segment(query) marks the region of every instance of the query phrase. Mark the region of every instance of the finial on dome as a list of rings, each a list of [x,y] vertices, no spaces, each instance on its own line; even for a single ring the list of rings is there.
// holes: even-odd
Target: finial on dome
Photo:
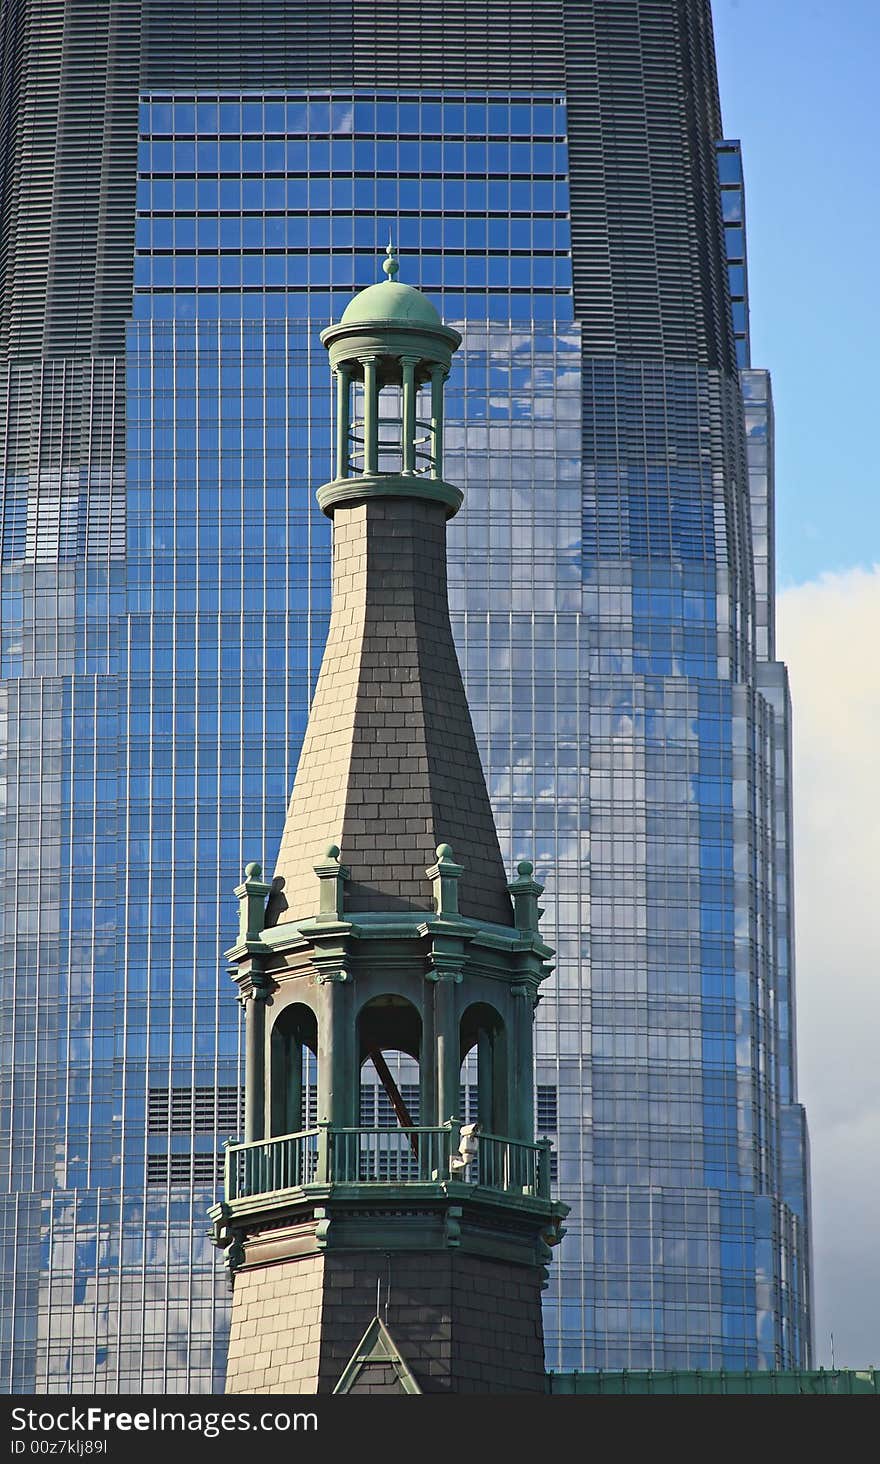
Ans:
[[[389,237],[385,260],[383,261],[382,268],[389,280],[393,281],[399,270],[399,263],[393,247],[391,232],[389,230]]]

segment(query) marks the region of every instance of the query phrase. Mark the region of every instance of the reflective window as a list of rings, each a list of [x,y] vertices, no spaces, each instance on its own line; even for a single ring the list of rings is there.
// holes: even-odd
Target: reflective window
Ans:
[[[718,380],[692,362],[584,360],[572,313],[565,107],[552,96],[407,94],[146,98],[141,106],[134,320],[127,345],[127,478],[98,459],[34,490],[25,472],[7,484],[3,555],[52,559],[52,616],[81,592],[57,573],[89,550],[90,646],[107,638],[109,596],[118,600],[126,632],[104,651],[125,661],[126,708],[73,650],[66,607],[50,630],[32,581],[15,570],[4,593],[4,662],[16,753],[73,822],[51,838],[69,841],[71,988],[70,1108],[63,1195],[15,1254],[37,1250],[94,1336],[95,1304],[125,1263],[144,1296],[159,1277],[162,1305],[123,1315],[123,1345],[107,1337],[107,1355],[136,1392],[152,1346],[174,1386],[221,1387],[228,1293],[202,1233],[224,1131],[192,1127],[165,1142],[148,1120],[155,1094],[239,1090],[240,1020],[219,958],[206,959],[192,978],[219,1024],[194,1022],[170,979],[180,962],[172,933],[196,929],[206,951],[218,952],[233,915],[227,897],[247,858],[272,864],[327,624],[329,530],[312,493],[331,448],[330,383],[317,331],[376,275],[390,224],[402,255],[402,278],[425,286],[466,337],[448,385],[447,473],[468,495],[450,530],[450,591],[458,645],[506,859],[533,858],[547,887],[545,931],[558,961],[539,1013],[536,1123],[553,1133],[560,1186],[573,1211],[547,1296],[547,1357],[556,1366],[757,1366],[775,1344],[757,1338],[756,1276],[797,1278],[795,1223],[754,1191],[780,1160],[772,1084],[791,1084],[784,901],[769,921],[785,779],[776,771],[781,727],[747,678],[731,693],[730,645],[738,637],[724,534],[738,521],[719,476]],[[744,369],[757,654],[771,655],[772,406],[766,376]],[[736,330],[747,328],[739,157],[730,143],[718,153]],[[744,922],[735,876],[734,756],[751,767],[748,864],[757,918]],[[115,919],[118,799],[124,781],[125,877],[151,897],[132,906],[121,977]],[[30,830],[21,798],[16,859],[48,847],[47,822]],[[60,1342],[45,1368],[63,1392],[80,1364]],[[127,539],[113,549],[108,524],[125,487]],[[94,1186],[116,1185],[112,1218],[100,1214]],[[755,1059],[747,1095],[739,1083],[746,1040]],[[122,1051],[115,1013],[124,984],[127,1017]],[[782,1154],[796,1188],[796,1144]],[[188,1307],[166,1307],[167,1285]]]

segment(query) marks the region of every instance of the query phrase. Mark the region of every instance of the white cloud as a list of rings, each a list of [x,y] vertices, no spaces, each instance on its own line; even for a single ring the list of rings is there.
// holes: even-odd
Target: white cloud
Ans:
[[[880,564],[871,571],[855,569],[784,591],[778,599],[778,654],[789,666],[793,707],[795,875],[800,1095],[807,1107],[812,1141],[817,1360],[830,1363],[829,1333],[833,1331],[837,1365],[880,1364],[880,983]]]

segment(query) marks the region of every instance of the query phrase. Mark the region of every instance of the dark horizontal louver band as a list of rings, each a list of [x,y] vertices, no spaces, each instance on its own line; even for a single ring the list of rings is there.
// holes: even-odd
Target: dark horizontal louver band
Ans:
[[[202,1185],[215,1187],[223,1181],[224,1158],[221,1154],[197,1154],[149,1155],[147,1161],[147,1185],[180,1185],[191,1186]]]
[[[429,86],[551,88],[563,84],[562,9],[550,0],[449,0],[429,8],[416,0],[390,0],[378,7],[347,0],[311,0],[307,3],[273,0],[243,5],[234,0],[218,0],[208,16],[203,5],[146,0],[143,89],[213,88],[231,90],[283,89],[302,86],[415,87]]]
[[[558,1124],[558,1111],[557,1088],[552,1085],[544,1085],[538,1084],[536,1088],[536,1130],[539,1135],[556,1132]]]
[[[150,1088],[148,1096],[148,1133],[212,1133],[216,1131],[223,1136],[235,1136],[239,1132],[243,1110],[243,1091],[235,1086],[224,1086],[217,1088],[206,1086],[191,1088],[179,1086],[170,1088]]]
[[[330,0],[294,4],[287,0],[219,0],[210,6],[190,0],[87,0],[53,9],[64,21],[53,26],[41,11],[38,48],[31,8],[20,0],[8,6],[3,41],[19,52],[25,82],[11,69],[2,71],[4,116],[12,117],[21,85],[29,86],[28,122],[14,125],[6,142],[4,205],[9,221],[2,239],[5,287],[0,319],[0,342],[20,353],[84,354],[122,351],[124,323],[130,312],[137,130],[137,90],[253,92],[318,87],[564,90],[568,93],[574,297],[587,353],[694,359],[734,370],[714,147],[720,128],[708,0],[481,0],[444,0],[432,9],[411,0],[377,6]],[[50,186],[53,177],[63,179],[64,194]]]

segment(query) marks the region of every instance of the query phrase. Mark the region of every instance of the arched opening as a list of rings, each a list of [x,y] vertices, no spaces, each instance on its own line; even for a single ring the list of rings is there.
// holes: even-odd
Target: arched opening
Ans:
[[[475,1003],[467,1008],[461,1018],[460,1030],[461,1038],[462,1082],[465,1098],[464,1114],[470,1121],[475,1115],[482,1131],[505,1136],[509,1130],[508,1044],[504,1021],[498,1012],[487,1003]],[[472,1090],[476,1076],[476,1115],[474,1109]]]
[[[387,1182],[416,1178],[427,1156],[420,1149],[419,1136],[411,1131],[418,1128],[421,1116],[420,1067],[422,1032],[421,1015],[412,1003],[397,995],[385,995],[368,1002],[358,1015],[359,1060],[361,1071],[360,1094],[360,1124],[362,1129],[357,1164],[359,1178]]]
[[[389,994],[374,998],[365,1004],[358,1015],[359,1056],[361,1064],[375,1051],[391,1051],[405,1053],[418,1064],[420,1059],[422,1022],[417,1008],[404,997]]]
[[[272,1028],[270,1055],[270,1131],[272,1136],[295,1133],[313,1125],[315,1114],[316,1070],[318,1039],[317,1019],[311,1008],[295,1002],[282,1010]]]

